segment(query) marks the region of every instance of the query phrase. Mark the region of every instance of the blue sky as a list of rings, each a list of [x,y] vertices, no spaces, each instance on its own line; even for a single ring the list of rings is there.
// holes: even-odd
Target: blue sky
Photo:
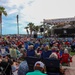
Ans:
[[[1,6],[5,7],[6,11],[7,11],[8,15],[7,17],[3,15],[3,19],[2,28],[3,26],[2,31],[3,29],[2,33],[5,34],[17,34],[17,27],[16,16],[18,13],[19,17],[19,22],[20,34],[25,34],[26,32],[27,31],[23,28],[26,27],[29,22],[32,22],[36,25],[40,25],[44,18],[45,19],[50,19],[61,18],[74,17],[75,15],[75,0],[0,0],[0,6]]]

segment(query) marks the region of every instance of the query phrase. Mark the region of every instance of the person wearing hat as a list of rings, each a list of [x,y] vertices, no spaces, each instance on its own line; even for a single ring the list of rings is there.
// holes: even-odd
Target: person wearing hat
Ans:
[[[34,71],[33,72],[29,72],[25,75],[37,75],[35,74],[40,75],[48,75],[44,73],[45,71],[45,66],[43,62],[39,61],[37,61],[34,66]]]

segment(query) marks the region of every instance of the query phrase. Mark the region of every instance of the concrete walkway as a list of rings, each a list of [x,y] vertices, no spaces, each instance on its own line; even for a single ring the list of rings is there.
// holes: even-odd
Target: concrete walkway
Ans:
[[[70,67],[62,66],[65,68],[67,68],[65,72],[65,75],[75,75],[75,54],[72,59],[72,62],[70,63]]]

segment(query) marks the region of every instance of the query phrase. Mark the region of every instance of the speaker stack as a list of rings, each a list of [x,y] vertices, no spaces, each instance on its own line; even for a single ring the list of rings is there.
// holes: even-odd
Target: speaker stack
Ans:
[[[44,28],[40,28],[40,32],[44,32]]]
[[[33,34],[35,35],[32,37],[37,38],[37,34]]]

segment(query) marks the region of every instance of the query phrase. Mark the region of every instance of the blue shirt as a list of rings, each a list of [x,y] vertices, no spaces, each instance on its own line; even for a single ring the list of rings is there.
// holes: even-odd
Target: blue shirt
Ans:
[[[35,51],[33,50],[27,50],[27,56],[35,56]]]
[[[44,50],[41,55],[41,58],[47,58],[51,55],[52,51],[46,51]]]
[[[35,49],[36,49],[41,45],[39,43],[35,43],[34,48]]]
[[[27,51],[29,45],[28,42],[24,42],[24,46]]]

